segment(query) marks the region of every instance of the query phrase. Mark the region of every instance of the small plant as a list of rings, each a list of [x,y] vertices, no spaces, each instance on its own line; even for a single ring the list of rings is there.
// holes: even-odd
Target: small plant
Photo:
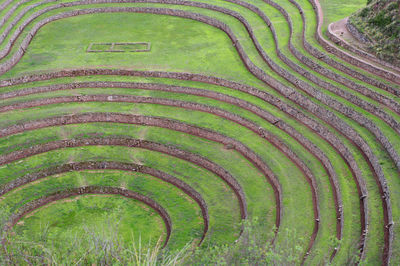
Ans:
[[[85,228],[84,233],[80,235],[76,234],[72,235],[68,241],[61,243],[50,241],[45,237],[39,238],[38,242],[33,242],[17,235],[9,234],[2,248],[0,255],[0,264],[3,265],[106,265],[145,265],[149,266],[162,265],[169,266],[181,264],[184,258],[188,253],[189,244],[178,251],[172,252],[162,250],[163,241],[161,237],[154,246],[142,243],[140,236],[137,241],[132,241],[131,244],[127,244],[118,236],[118,223],[108,223],[106,227],[99,230],[96,228]],[[45,236],[48,230],[44,227],[43,232],[39,232],[40,236]],[[131,239],[135,239],[133,235]]]
[[[363,9],[362,9],[360,13],[361,18],[362,17],[366,17],[368,15],[369,11],[370,11],[368,7],[367,7]]]
[[[297,265],[301,264],[304,254],[305,239],[297,235],[296,231],[288,228],[282,229],[276,236],[275,244],[271,242],[275,235],[275,228],[267,234],[263,231],[257,218],[242,222],[243,233],[235,243],[222,245],[210,243],[198,248],[192,243],[188,243],[178,251],[170,251],[162,248],[162,239],[160,238],[154,246],[142,243],[141,237],[129,244],[125,244],[118,235],[118,223],[108,223],[103,230],[85,228],[83,235],[71,235],[71,240],[61,243],[55,243],[45,238],[41,238],[38,242],[32,242],[16,235],[8,238],[1,250],[0,265],[131,265],[162,266],[185,265]],[[360,261],[356,243],[353,244],[354,249],[348,251],[348,265],[356,264],[365,265],[366,261]],[[340,246],[340,241],[333,236],[329,241],[332,249]],[[326,254],[321,265],[329,265],[329,254]],[[38,234],[46,235],[46,228]],[[312,254],[317,254],[320,250],[313,250]]]
[[[290,229],[286,229],[278,233],[279,243],[271,243],[274,236],[273,230],[265,237],[259,237],[264,235],[258,222],[257,218],[243,222],[243,232],[240,238],[234,243],[230,245],[209,245],[205,247],[197,248],[192,255],[187,257],[186,263],[190,265],[296,265],[301,263],[302,257],[304,239],[297,236],[296,232]]]
[[[383,11],[381,11],[374,17],[370,19],[369,20],[368,22],[376,26],[383,27],[391,23],[392,20],[390,16],[387,16],[385,12]]]

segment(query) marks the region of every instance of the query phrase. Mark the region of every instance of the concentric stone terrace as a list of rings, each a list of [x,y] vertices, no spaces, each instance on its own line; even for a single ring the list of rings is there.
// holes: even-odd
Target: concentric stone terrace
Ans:
[[[68,232],[78,232],[87,224],[98,225],[106,222],[104,217],[115,215],[121,222],[122,229],[154,243],[160,236],[166,249],[177,250],[192,240],[197,246],[210,243],[229,244],[241,237],[241,221],[257,217],[264,234],[260,236],[266,242],[280,243],[285,236],[281,233],[288,227],[303,238],[291,240],[301,246],[301,259],[307,265],[316,265],[326,260],[340,266],[356,255],[374,265],[400,262],[400,73],[399,68],[377,60],[344,43],[327,29],[330,22],[341,19],[326,1],[310,0],[184,0],[0,0],[0,207],[10,210],[2,235],[3,240],[12,231],[34,242],[41,224],[49,224],[48,238],[66,239]],[[88,47],[97,43],[152,43],[147,52],[87,52]]]

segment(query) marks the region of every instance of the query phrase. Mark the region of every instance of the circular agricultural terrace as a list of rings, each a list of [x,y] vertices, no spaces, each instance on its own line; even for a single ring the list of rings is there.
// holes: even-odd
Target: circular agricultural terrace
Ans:
[[[118,227],[117,234],[128,243],[139,240],[154,246],[158,239],[164,249],[179,250],[188,243],[197,246],[233,244],[240,239],[243,231],[242,220],[256,220],[262,242],[278,246],[287,240],[287,230],[297,235],[289,240],[298,247],[299,264],[312,265],[330,262],[335,265],[343,265],[361,259],[372,265],[400,263],[400,69],[358,50],[340,37],[340,31],[328,25],[351,14],[365,1],[271,0],[79,0],[0,0],[0,208],[3,212],[1,243],[3,247],[15,238],[35,242],[44,237],[39,233],[46,227],[46,238],[62,250],[64,242],[91,229]]]

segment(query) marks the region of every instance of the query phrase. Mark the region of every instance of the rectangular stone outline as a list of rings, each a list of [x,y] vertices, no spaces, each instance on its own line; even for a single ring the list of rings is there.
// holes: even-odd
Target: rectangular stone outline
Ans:
[[[149,52],[151,49],[151,43],[149,42],[114,42],[112,43],[91,43],[87,49],[86,52],[96,52],[94,53],[101,52]],[[115,45],[130,45],[130,44],[134,45],[135,44],[141,44],[146,45],[146,48],[144,49],[134,49],[129,51],[119,50],[114,50]],[[92,46],[94,45],[110,45],[111,47],[107,50],[92,50]]]

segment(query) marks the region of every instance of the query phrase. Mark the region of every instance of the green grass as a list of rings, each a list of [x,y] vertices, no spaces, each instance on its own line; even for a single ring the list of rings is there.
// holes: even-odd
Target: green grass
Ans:
[[[344,18],[349,16],[358,10],[362,7],[366,5],[367,0],[354,0],[350,1],[340,0],[335,1],[323,0],[319,0],[320,4],[322,8],[324,16],[324,22],[323,26],[324,32],[330,23],[338,21]]]
[[[318,179],[318,184],[320,188],[320,195],[321,205],[326,209],[330,209],[334,208],[334,204],[332,196],[332,192],[327,185],[329,181],[325,171],[320,165],[318,161],[308,155],[304,148],[301,148],[292,141],[293,150],[298,151],[299,154],[303,155],[304,160],[307,160],[311,169],[314,170],[314,174]],[[199,97],[189,96],[178,94],[166,93],[162,93],[154,91],[143,91],[131,90],[129,94],[152,96],[155,97],[171,98],[183,100],[189,100],[201,103],[206,100]],[[218,103],[213,103],[216,101],[207,100],[207,104],[226,109],[232,112],[250,119],[263,126],[269,126],[266,122],[257,117],[253,114],[226,104]],[[320,218],[326,221],[331,225],[325,229],[327,233],[327,238],[334,234],[335,229],[334,224],[335,217],[333,212],[323,212],[323,216]],[[247,133],[242,138],[238,136],[243,134],[240,129],[233,130],[239,134],[235,138],[244,140],[251,139],[253,143],[255,141],[254,137],[248,137]],[[78,90],[85,94],[90,94],[104,92],[105,90],[92,89],[90,90]],[[281,158],[283,155],[273,155],[266,160],[270,165],[277,164],[273,158]],[[290,172],[295,177],[293,174],[295,170],[291,169],[280,175],[281,177],[285,177]],[[255,145],[259,146],[264,145],[257,141]],[[288,162],[283,166],[287,167],[292,163]],[[273,150],[276,148],[268,147],[267,150]],[[293,204],[289,202],[285,205],[290,206]],[[118,90],[114,89],[114,93],[118,93]],[[69,94],[77,92],[69,92],[63,92]],[[217,124],[211,128],[218,128]],[[276,173],[280,173],[281,171],[277,169]],[[299,174],[296,178],[302,178]],[[48,95],[46,94],[40,96],[45,97]],[[125,91],[127,90],[120,89],[120,91]],[[290,182],[294,182],[293,178]],[[182,113],[182,111],[176,111],[178,112]],[[209,117],[207,121],[211,120]],[[276,168],[276,169],[283,168],[283,167]],[[168,116],[171,117],[172,113]],[[59,93],[57,94],[61,95],[63,94]]]
[[[316,176],[317,176],[320,183],[317,184],[324,186],[326,190],[325,193],[321,193],[321,200],[322,206],[330,206],[324,204],[332,204],[334,199],[331,199],[331,193],[326,185],[327,185],[328,180],[325,173],[321,172],[321,168],[316,161],[314,164],[310,165],[311,169],[320,169],[319,172],[315,172]],[[82,89],[80,90],[76,90],[72,92],[67,91],[61,92],[56,92],[45,94],[40,95],[40,97],[45,97],[48,95],[56,96],[54,95],[66,95],[73,94],[79,92],[82,94],[87,94],[105,92],[109,89]],[[159,92],[147,91],[133,91],[125,89],[113,89],[114,93],[122,92],[125,94],[129,92],[129,94],[135,94],[153,96],[158,96],[163,95]],[[261,122],[260,119],[255,119],[253,115],[247,114],[247,112],[242,110],[240,112],[238,109],[237,113],[241,115],[256,121],[262,125],[267,126],[266,122]],[[178,99],[189,98],[178,94],[171,94],[170,98],[171,97]],[[33,95],[20,98],[18,100],[24,100],[39,97],[39,95]],[[322,219],[332,219],[330,218],[324,218],[326,214],[330,215],[334,212],[323,212]],[[303,149],[299,149],[298,145],[292,144],[291,146],[294,150],[298,151]],[[306,156],[307,151],[302,152],[298,153],[304,155],[306,160],[310,160],[310,156]],[[333,154],[332,154],[332,158],[337,161],[339,158]],[[195,97],[191,96],[191,101],[200,97]],[[219,103],[219,107],[227,106]],[[343,171],[341,164],[339,171]],[[285,138],[285,141],[289,141],[290,138]],[[13,141],[8,140],[7,143],[12,143]],[[212,101],[208,101],[207,105],[213,102]],[[235,111],[231,106],[230,111]],[[164,92],[163,98],[167,96]],[[45,137],[41,134],[38,134],[42,137]],[[331,223],[331,229],[334,228]],[[158,139],[161,134],[158,134]],[[323,198],[328,197],[327,200]],[[283,137],[282,133],[279,134]],[[39,83],[43,85],[43,82]],[[242,93],[240,96],[244,96]],[[247,98],[251,98],[248,95]],[[273,128],[270,125],[269,128]],[[330,149],[330,154],[332,151]],[[290,141],[293,143],[293,140]],[[196,84],[197,86],[200,84]],[[324,178],[321,177],[324,176]]]
[[[216,13],[217,12],[213,12],[202,9],[195,9],[191,7],[185,7],[179,6],[179,9],[188,10],[196,10],[196,12],[201,12],[207,15],[215,15]],[[212,69],[215,65],[221,64],[221,61],[214,63],[213,61],[207,60],[207,62],[203,61],[201,65],[208,69]],[[85,20],[85,19],[90,17],[90,20],[93,20],[95,16],[91,15],[89,16],[85,16],[68,19],[62,21],[77,20]],[[242,77],[244,78],[243,73],[240,74],[235,77],[238,78],[243,82],[254,85],[260,85],[259,81],[258,80],[255,84],[247,82],[250,80],[246,79],[242,79]],[[227,53],[227,49],[232,50],[234,55],[235,53],[231,44],[229,40],[227,40],[226,44],[227,46],[223,49],[225,56]],[[228,73],[232,73],[233,69],[233,65],[231,64],[225,64],[230,66],[228,70],[226,67],[221,67],[220,70],[222,70],[227,73]],[[278,96],[278,95],[275,91],[270,89],[264,85],[259,87],[265,89],[270,93],[276,96]],[[191,67],[195,67],[197,73],[203,73],[204,70],[196,68],[197,64],[196,66],[194,63]],[[177,19],[181,22],[183,21],[191,23],[193,22],[183,19]],[[155,6],[169,7],[173,7],[175,6],[165,5],[156,5]],[[51,40],[57,39],[56,37],[47,37],[45,38]],[[252,56],[254,54],[258,58],[258,56],[256,52],[252,50],[251,51]],[[281,100],[287,102],[287,99],[284,98],[279,96]],[[247,74],[247,71],[242,65],[241,70],[246,72]],[[67,53],[66,58],[67,56],[69,61],[70,59],[70,53]],[[214,48],[215,48],[212,43],[207,46]],[[209,26],[208,26],[204,26],[211,30],[213,28]],[[104,14],[99,14],[101,15],[108,16],[113,16],[109,14],[106,15]],[[238,24],[233,23],[229,26],[234,26]],[[49,33],[52,36],[53,33],[54,35],[54,30]],[[222,16],[226,18],[227,17],[219,14],[218,13],[218,17]],[[217,75],[219,73],[217,72],[213,72],[213,74]],[[238,25],[238,27],[242,28],[243,31],[243,26]],[[235,20],[230,19],[228,22],[231,22]],[[232,76],[229,74],[229,76],[224,76],[230,78]],[[70,29],[70,25],[68,23],[68,29]],[[222,34],[226,37],[223,33],[219,32],[218,34]],[[43,30],[47,29],[47,27],[46,27],[41,30]],[[261,63],[260,59],[256,59]],[[150,62],[146,61],[146,65]],[[187,68],[188,67],[186,63],[185,68]],[[64,37],[65,36],[69,36],[65,33]],[[160,16],[156,16],[152,15],[155,17],[159,17]],[[29,52],[28,50],[28,54],[25,56],[28,56]],[[145,15],[148,16],[153,16],[151,15]],[[157,21],[155,20],[157,19],[153,20],[151,21]],[[154,46],[156,44],[153,44],[153,48]],[[214,65],[211,67],[209,66]],[[209,73],[208,71],[206,74]],[[118,26],[121,27],[121,25]],[[250,46],[252,46],[251,43]],[[228,62],[230,61],[225,61]],[[163,70],[165,69],[160,69]],[[176,69],[171,69],[174,70]]]
[[[188,72],[217,76],[251,85],[274,95],[286,103],[293,104],[258,80],[247,71],[227,35],[216,28],[191,20],[161,15],[120,13],[88,15],[59,20],[44,26],[35,37],[19,64],[0,78],[6,78],[69,68],[95,67]],[[244,143],[263,159],[277,176],[282,185],[284,207],[282,228],[291,227],[308,241],[313,225],[310,189],[300,170],[277,149],[254,133],[234,123],[207,113],[151,104],[105,103],[67,103],[33,108],[0,114],[0,127],[12,125],[19,121],[27,121],[58,115],[91,112],[115,112],[166,117],[214,130]],[[275,217],[275,205],[272,188],[258,170],[236,151],[225,149],[221,144],[161,128],[105,123],[94,123],[46,128],[27,132],[0,139],[0,154],[27,148],[33,145],[66,138],[89,138],[95,136],[129,136],[177,146],[208,158],[222,166],[236,178],[244,189],[251,217],[261,217],[265,231],[264,239],[271,231]],[[70,161],[112,159],[129,162],[139,162],[177,176],[199,191],[207,202],[210,212],[210,243],[229,243],[238,237],[239,209],[231,190],[213,174],[182,160],[147,150],[98,146],[58,150],[34,156],[0,168],[0,184],[41,168]],[[329,238],[335,235],[335,218],[333,197],[327,174],[319,161],[287,134],[250,112],[229,104],[202,97],[156,91],[117,89],[84,89],[61,91],[28,96],[2,101],[2,105],[36,99],[66,95],[113,94],[148,96],[194,102],[214,106],[242,116],[277,135],[309,166],[316,178],[320,199],[321,217],[320,230],[308,262],[316,263],[327,257],[331,244]],[[1,92],[10,91],[25,87],[74,81],[99,80],[153,82],[197,87],[238,97],[269,111],[295,128],[325,152],[338,175],[344,206],[344,239],[334,263],[343,264],[360,233],[359,203],[355,185],[349,168],[335,150],[313,132],[276,108],[253,96],[226,88],[196,82],[136,77],[96,77],[65,78],[2,88]],[[316,119],[339,137],[354,156],[366,180],[369,193],[369,233],[367,243],[367,259],[372,263],[379,262],[383,240],[382,226],[383,220],[380,196],[370,168],[354,144],[320,120]],[[110,182],[102,174],[85,171],[65,174],[24,188],[16,199],[6,196],[6,201],[28,199],[31,194],[37,196],[48,187],[55,188],[79,185],[93,179],[100,184],[120,184],[132,176],[122,172],[105,173]],[[195,12],[217,18],[230,26],[253,62],[267,73],[288,86],[292,85],[272,71],[258,54],[245,29],[237,20],[217,12],[192,7],[152,4],[150,6],[173,8]],[[393,202],[397,202],[399,189],[398,174],[387,154],[377,142],[374,136],[355,122],[335,112],[343,120],[352,126],[367,142],[380,161],[389,185]],[[254,33],[269,56],[283,68],[288,69],[276,56],[272,35],[262,20],[245,8],[223,1],[216,2],[205,0],[203,2],[228,8],[242,14],[254,28]],[[157,185],[156,194],[180,220],[191,220],[175,234],[174,247],[181,246],[193,236],[197,237],[201,226],[178,204],[179,208],[172,208],[172,203],[161,195],[167,188]],[[85,53],[86,49],[91,42],[133,42],[137,41],[152,42],[152,50],[148,53]],[[280,13],[263,2],[251,1],[270,17],[278,33],[280,49],[293,61],[304,67],[286,48],[289,37],[288,26]],[[374,122],[394,144],[396,150],[400,151],[397,134],[383,122],[333,94],[322,90],[326,94],[364,114]],[[354,0],[338,9],[339,2],[331,3],[322,2],[325,13],[329,13],[325,22],[337,20],[355,8],[359,0]],[[306,54],[297,37],[303,27],[298,12],[288,1],[278,2],[288,9],[294,23],[294,43],[299,50]],[[56,211],[68,210],[72,204],[56,204],[39,211],[37,222],[26,222],[27,226],[37,228]],[[307,38],[314,45],[319,46],[313,38],[315,20],[308,1],[298,1],[307,11]],[[116,6],[148,6],[147,4],[101,4],[93,7]],[[74,7],[48,12],[43,18],[65,11],[78,9]],[[355,92],[353,93],[374,105],[379,104]],[[60,227],[54,235],[67,233],[66,227]],[[393,204],[393,216],[397,220],[399,213]],[[23,38],[19,38],[12,51],[14,53]],[[398,114],[385,110],[399,122]],[[142,227],[139,231],[148,232],[150,227]],[[149,226],[143,215],[142,226]],[[295,242],[305,249],[306,242]],[[332,81],[336,85],[352,93],[344,86]],[[153,185],[139,183],[150,190]],[[76,220],[76,228],[80,228],[81,220]],[[75,211],[83,214],[87,208]],[[95,197],[98,204],[104,199]],[[299,79],[309,82],[296,73]],[[52,5],[46,4],[34,10]],[[284,240],[278,236],[278,244]],[[32,9],[24,18],[32,14]],[[379,90],[383,95],[391,96]]]
[[[71,241],[83,234],[89,232],[97,234],[105,233],[109,238],[113,236],[108,232],[103,232],[107,226],[118,227],[117,235],[127,244],[140,239],[146,244],[155,245],[159,237],[165,242],[165,227],[163,221],[155,211],[139,201],[125,198],[121,196],[107,195],[91,195],[89,196],[80,196],[58,201],[40,208],[26,216],[15,226],[14,232],[28,241],[34,242],[38,242],[44,238],[49,243],[54,243],[57,248],[61,248],[60,243]]]
[[[111,45],[109,44],[99,44],[93,43],[92,47],[91,45],[91,50],[104,51],[110,50]]]
[[[246,82],[253,80],[255,84],[259,83],[246,71],[228,37],[215,28],[191,20],[162,15],[118,13],[118,20],[115,20],[115,14],[101,14],[80,16],[56,21],[47,25],[41,29],[30,47],[28,52],[17,66],[4,76],[12,76],[18,73],[64,68],[70,68],[86,66],[112,66],[136,69],[163,70],[174,71],[202,72],[209,75],[224,76],[230,79]],[[101,53],[86,53],[87,46],[92,42],[135,42],[144,41],[153,43],[151,53],[123,53],[119,54]],[[85,30],[81,29],[81,24],[94,25]],[[131,25],[135,25],[136,30],[132,31]],[[229,71],[223,66],[230,65]],[[44,41],[47,45],[43,46]]]
[[[172,249],[180,248],[194,238],[200,238],[202,233],[203,225],[200,209],[194,201],[172,185],[151,177],[139,173],[129,174],[118,172],[93,173],[88,171],[82,171],[63,174],[55,178],[51,177],[47,178],[36,183],[25,186],[21,189],[8,193],[6,198],[0,203],[15,211],[24,204],[45,195],[49,195],[57,191],[87,185],[115,186],[119,187],[123,185],[128,189],[134,191],[151,198],[161,205],[170,215],[173,226],[169,247]],[[35,231],[40,232],[47,221],[54,222],[54,233],[49,235],[50,238],[59,236],[65,239],[70,234],[65,230],[70,230],[71,234],[82,232],[85,225],[95,227],[107,227],[107,217],[103,217],[99,216],[97,221],[91,218],[106,211],[100,209],[93,213],[88,210],[89,206],[79,211],[72,212],[70,218],[66,217],[63,224],[57,223],[57,220],[48,219],[51,214],[51,208],[46,212],[47,208],[40,209],[38,213],[44,219],[33,219],[37,221],[29,223],[36,227]],[[125,208],[115,209],[113,213],[108,211],[108,216],[114,224],[118,219],[135,212],[135,208],[128,204],[125,204]],[[121,235],[127,233],[125,241],[134,241],[130,234],[134,232],[135,225],[131,218],[121,222]],[[160,229],[165,230],[163,224],[155,227],[155,230],[150,227],[146,230],[142,232],[144,238],[149,239],[154,237],[158,238],[153,240],[157,241],[160,234]],[[141,223],[150,225],[156,223],[146,215],[135,218]],[[63,211],[58,211],[58,218],[63,218],[63,212],[68,215],[68,205],[62,204]],[[25,234],[28,239],[32,238],[34,234]],[[83,215],[84,211],[88,215]]]
[[[238,222],[239,215],[237,198],[232,195],[232,191],[217,177],[204,170],[185,161],[161,154],[156,152],[146,151],[135,152],[135,150],[119,147],[89,147],[75,150],[67,155],[57,156],[60,163],[70,160],[94,159],[99,160],[111,159],[115,160],[119,158],[123,161],[140,163],[164,171],[180,178],[199,191],[209,203],[211,223],[217,223],[215,228],[220,228],[213,238],[221,237],[227,241],[232,241],[234,235],[237,231],[230,226]],[[220,144],[216,146],[211,142],[197,140],[195,146],[204,151],[200,154],[206,156],[218,163],[234,175],[243,185],[245,190],[253,200],[249,200],[249,212],[253,215],[261,217],[268,213],[267,225],[272,226],[274,214],[274,200],[265,196],[271,193],[264,177],[252,170],[247,162],[241,163],[240,157],[229,151],[226,157],[221,157],[220,153],[215,154],[214,150],[224,151]],[[194,144],[192,138],[179,133],[175,133],[169,130],[165,130],[135,126],[104,124],[90,124],[83,126],[69,126],[51,129],[44,129],[33,132],[23,133],[27,138],[37,143],[65,137],[72,138],[87,132],[86,136],[79,137],[88,137],[101,127],[105,135],[126,135],[126,131],[133,137],[139,137],[145,135],[146,139],[153,140],[167,144],[176,142],[176,139],[180,139],[182,148],[190,148]],[[23,168],[33,169],[38,162],[34,161],[30,165],[26,161],[23,166],[17,162],[8,167],[2,169],[2,175],[16,178],[16,173],[27,173]],[[44,155],[40,161],[47,161],[44,166],[52,165],[51,159],[55,151],[48,155]],[[252,181],[243,182],[248,175],[254,177]],[[256,199],[266,199],[258,203]],[[18,138],[19,142],[23,142],[23,138]],[[265,202],[272,202],[266,206]],[[189,143],[182,147],[184,142]],[[223,226],[224,222],[228,227]],[[227,156],[231,160],[226,160]],[[23,167],[18,170],[19,166]],[[46,137],[49,135],[54,137]]]
[[[234,132],[236,133],[235,138],[242,140],[245,144],[251,144],[250,147],[262,156],[277,175],[283,179],[281,181],[285,187],[283,188],[289,191],[283,193],[289,193],[295,189],[298,191],[300,187],[304,187],[304,192],[291,198],[287,197],[284,202],[284,206],[286,207],[287,222],[290,223],[290,220],[298,219],[298,214],[294,211],[296,210],[295,205],[299,202],[304,202],[304,205],[309,199],[309,189],[303,178],[299,174],[295,174],[298,170],[290,166],[291,164],[288,160],[284,160],[281,155],[274,155],[277,151],[266,143],[255,138],[253,133],[245,133],[246,131],[239,128],[235,127],[226,121],[218,121],[213,126],[214,130],[218,128],[218,130],[224,133],[225,126],[235,128]],[[145,107],[147,105],[135,105],[135,110],[133,111],[137,114],[153,115],[157,114],[158,115],[162,114],[172,118],[173,118],[175,113],[179,115],[177,118],[183,119],[185,113],[191,113],[191,119],[194,119],[198,124],[202,119],[206,119],[209,124],[213,120],[210,115],[202,114],[197,116],[194,111],[173,110],[177,108],[158,107],[157,109]],[[266,192],[266,191],[258,185],[253,187],[253,191],[249,192],[249,208],[252,208],[251,203],[258,205],[260,207],[254,209],[255,214],[254,215],[260,217],[267,206],[262,206],[267,202],[263,201],[256,204],[256,202],[260,200]],[[95,112],[96,106],[106,106],[103,108],[119,111],[125,109],[129,106],[131,110],[133,105],[120,104],[116,105],[96,104],[92,105],[91,110]],[[305,219],[304,223],[298,224],[298,231],[302,231],[305,235],[309,228],[309,224]],[[243,173],[243,176],[249,176],[249,164],[247,163],[245,168],[242,169]],[[253,181],[266,182],[265,177],[261,176]],[[57,110],[51,111],[46,107],[47,113],[51,112],[53,115],[57,114]],[[266,153],[262,154],[261,150],[270,150],[268,158]],[[242,184],[244,188],[251,184],[247,178],[247,182]],[[291,175],[290,183],[282,178]],[[170,143],[178,138],[172,136],[168,143]],[[160,139],[160,135],[163,136],[166,134],[157,134],[155,138]],[[206,158],[213,158],[211,154],[207,154]],[[304,213],[308,210],[304,208],[300,211]],[[40,117],[39,113],[34,114],[36,118]],[[36,113],[32,110],[29,110],[30,114]],[[193,149],[193,145],[191,142],[189,148]],[[180,138],[180,146],[182,146],[182,138]],[[232,155],[226,158],[232,160]],[[286,161],[286,164],[281,164],[281,161]],[[259,192],[255,194],[255,187]],[[159,113],[153,113],[156,109]],[[268,208],[270,213],[273,209]],[[73,107],[74,103],[71,107],[75,110],[77,109]],[[215,126],[219,123],[219,127]],[[253,140],[249,143],[249,139]],[[278,162],[277,158],[281,158]],[[237,160],[233,161],[237,164]],[[212,153],[215,153],[215,148]],[[274,204],[273,200],[271,203]]]

